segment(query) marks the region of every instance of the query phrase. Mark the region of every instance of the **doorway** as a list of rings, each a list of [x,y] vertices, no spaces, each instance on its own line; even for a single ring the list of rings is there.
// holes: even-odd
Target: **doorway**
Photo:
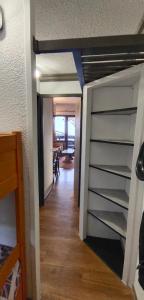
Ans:
[[[99,64],[99,62],[97,62],[97,66],[99,70],[98,69],[98,73],[97,71],[96,73],[94,68],[94,72],[90,72],[93,71],[89,67],[93,65],[93,66],[96,64],[90,63],[90,66],[89,63],[87,60],[88,59],[87,56],[92,56],[87,52],[85,51],[86,49],[84,51],[82,56],[81,56],[84,60],[84,62],[83,63],[85,72],[90,74],[91,75],[90,78],[87,74],[85,82],[90,82],[91,80],[100,78],[107,74],[108,75],[115,72],[116,71],[122,70],[122,69],[126,68],[126,66],[125,62],[122,64],[118,66],[115,64],[111,64],[111,61],[110,63],[111,65],[109,66],[113,68],[109,70],[108,71],[109,67],[106,71],[106,67],[104,70],[101,70],[101,68]],[[108,55],[110,55],[111,48],[110,50],[109,48]],[[103,55],[102,60],[105,59],[105,55]],[[115,55],[115,53],[112,53],[112,55]],[[75,59],[76,61],[76,57],[75,55]],[[93,55],[95,56],[98,54]],[[100,48],[99,51],[101,51]],[[94,74],[95,72],[96,74],[96,75]],[[95,60],[97,61],[97,59]],[[116,51],[117,53],[117,50]],[[109,65],[109,62],[108,63]],[[89,66],[86,66],[87,65]],[[104,66],[105,68],[105,65]],[[103,72],[100,72],[101,71]]]

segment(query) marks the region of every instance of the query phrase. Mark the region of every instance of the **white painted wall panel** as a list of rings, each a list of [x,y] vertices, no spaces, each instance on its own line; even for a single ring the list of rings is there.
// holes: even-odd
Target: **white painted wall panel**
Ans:
[[[70,94],[68,95],[75,94],[80,94],[82,93],[80,85],[78,81],[66,81],[62,82],[62,81],[57,82],[59,81],[55,82],[40,82],[40,93],[43,94],[47,94],[51,95],[56,94],[60,95],[63,94]]]
[[[52,182],[53,182],[53,163],[52,165],[53,159],[53,106],[52,99],[50,98],[48,99],[44,99],[43,102],[43,132],[44,152],[44,197],[46,198],[50,190]]]
[[[35,163],[35,172],[33,168],[33,161],[37,153],[36,150],[36,143],[34,148],[35,152],[33,156],[33,143],[36,130],[36,118],[34,123],[31,112],[34,107],[32,102],[31,63],[31,44],[30,46],[31,39],[30,16],[30,2],[32,5],[32,1],[26,0],[15,0],[11,1],[7,0],[0,0],[0,4],[4,11],[4,19],[5,23],[4,30],[0,34],[0,132],[13,131],[19,130],[22,132],[23,146],[24,173],[25,189],[25,204],[26,226],[26,239],[27,261],[28,295],[32,297],[32,280],[36,281],[35,274],[35,250],[39,250],[38,242],[36,248],[35,245],[37,239],[35,233],[35,216],[36,210],[34,207],[34,202],[38,204],[38,193],[36,187],[34,190],[34,180],[37,188],[37,178],[36,165]],[[14,222],[11,203],[7,203],[2,206],[3,214],[7,214],[9,205],[11,213],[8,216],[10,228]],[[33,135],[31,134],[33,125],[35,129]],[[35,291],[36,282],[33,286]],[[32,263],[34,263],[32,273]],[[37,280],[37,290],[39,285]],[[33,299],[38,299],[35,295]],[[31,251],[32,250],[33,254],[31,257]],[[36,101],[34,101],[35,105],[36,107]],[[27,73],[27,67],[29,68]],[[38,210],[36,215],[38,216]]]

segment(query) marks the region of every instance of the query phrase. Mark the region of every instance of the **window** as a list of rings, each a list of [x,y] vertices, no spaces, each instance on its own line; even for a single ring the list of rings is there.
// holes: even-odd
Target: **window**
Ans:
[[[64,147],[67,148],[74,148],[75,144],[75,117],[73,116],[55,116],[54,119],[54,136],[55,141],[60,142],[64,142]]]
[[[72,148],[74,147],[75,139],[75,117],[68,117],[67,121],[68,123],[68,148]]]
[[[55,119],[54,125],[55,131],[55,135],[56,141],[65,141],[65,117],[63,116],[57,116],[53,119]]]

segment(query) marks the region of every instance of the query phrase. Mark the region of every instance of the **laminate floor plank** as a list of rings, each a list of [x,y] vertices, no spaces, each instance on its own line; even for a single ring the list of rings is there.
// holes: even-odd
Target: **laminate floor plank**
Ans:
[[[61,169],[61,173],[57,182],[48,198],[44,207],[40,209],[40,223],[41,245],[41,282],[42,300],[122,300],[132,300],[133,298],[131,290],[124,285],[120,280],[101,260],[86,244],[79,239],[78,230],[78,224],[79,212],[76,201],[74,197],[73,186],[73,169]]]

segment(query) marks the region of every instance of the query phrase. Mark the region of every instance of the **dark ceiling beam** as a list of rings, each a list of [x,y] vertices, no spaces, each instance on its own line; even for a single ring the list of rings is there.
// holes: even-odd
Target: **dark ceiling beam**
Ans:
[[[133,54],[129,54],[121,55],[123,54],[107,55],[108,54],[102,55],[97,55],[96,57],[96,55],[84,57],[82,57],[82,62],[88,62],[97,61],[101,61],[108,60],[106,61],[117,60],[127,60],[140,59],[144,59],[144,52],[143,54],[137,53]]]
[[[93,66],[89,65],[85,65],[83,68],[84,71],[87,71],[92,73],[96,71],[97,70],[112,70],[110,71],[117,70],[123,68],[125,68],[125,64],[124,66],[121,66],[120,64],[118,65],[113,66],[109,65],[105,66],[99,65]],[[131,65],[127,65],[126,67],[129,68],[127,67],[131,67]]]
[[[73,49],[73,57],[75,62],[76,70],[77,68],[77,73],[81,87],[82,90],[84,85],[85,84],[83,72],[83,69],[81,61],[81,56],[80,51],[75,49],[74,51]]]
[[[84,72],[84,77],[93,77],[98,74],[103,74],[117,72],[117,69],[116,71],[110,70],[98,70],[93,73],[90,73]]]
[[[83,64],[83,67],[84,71],[86,69],[94,69],[94,70],[98,68],[98,67],[102,67],[103,68],[109,66],[113,67],[113,66],[117,67],[118,66],[127,68],[127,67],[140,64],[140,62],[132,62],[134,63],[130,62],[118,62],[120,63],[116,62],[105,62],[101,63],[99,62],[96,64]]]
[[[89,49],[89,48],[82,49],[82,58],[83,56],[92,55],[97,55],[104,54],[102,55],[108,54],[106,55],[111,54],[111,55],[113,54],[126,53],[131,54],[129,53],[140,52],[144,52],[144,47],[142,46],[137,46],[136,47],[130,46],[132,47],[124,46],[114,47],[110,46],[112,47],[93,48]],[[142,38],[142,35],[141,36]]]
[[[117,72],[117,70],[114,70],[116,71],[109,69],[111,70],[98,70],[92,73],[88,72],[84,72],[84,77],[93,77],[98,74],[105,74]],[[121,68],[119,71],[122,70]]]
[[[70,74],[66,73],[68,74],[56,74],[48,75],[50,74],[45,74],[40,77],[40,82],[45,82],[60,81],[78,81],[78,77],[77,74],[69,73]]]
[[[106,61],[108,60],[102,61],[98,61],[86,62],[82,62],[83,67],[84,66],[89,65],[93,66],[102,65],[100,66],[105,65],[119,65],[117,64],[124,65],[128,65],[139,64],[144,62],[144,59],[135,60],[135,59],[133,60],[114,60],[108,61],[110,60]]]
[[[144,50],[144,39],[141,34],[137,34],[135,35],[130,35],[108,36],[97,37],[85,38],[77,38],[56,40],[52,40],[38,41],[34,39],[34,52],[37,54],[44,53],[48,53],[64,51],[73,51],[74,49],[78,49],[80,50],[85,49],[82,54],[86,54],[87,50],[91,50],[91,48],[95,48],[95,54],[98,53],[102,54],[107,53],[113,53],[118,51],[119,53],[124,51],[129,52],[140,51]]]
[[[81,55],[82,59],[85,58],[95,57],[99,57],[100,59],[104,57],[105,57],[109,58],[110,56],[110,59],[117,56],[120,56],[124,58],[128,56],[130,57],[134,56],[138,56],[138,55],[142,56],[144,55],[144,51],[142,52],[140,52],[136,51],[138,52],[123,53],[117,52],[113,53],[95,54],[94,55],[94,50],[92,47],[92,51],[93,53],[91,54],[85,55]]]

